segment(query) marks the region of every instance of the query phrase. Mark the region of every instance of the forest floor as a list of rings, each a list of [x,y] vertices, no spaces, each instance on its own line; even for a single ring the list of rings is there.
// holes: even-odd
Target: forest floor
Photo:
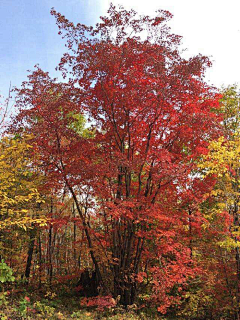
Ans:
[[[138,320],[163,319],[150,314],[146,314],[144,310],[140,312],[131,307],[127,310],[121,307],[103,308],[99,310],[95,307],[83,307],[81,304],[81,298],[76,296],[70,296],[62,293],[56,294],[56,292],[50,291],[41,292],[37,290],[28,290],[23,287],[12,290],[5,290],[4,292],[0,292],[0,320],[20,320],[25,319],[29,320],[33,319],[56,320],[70,320],[74,319],[87,320],[103,320],[107,319],[114,320]]]

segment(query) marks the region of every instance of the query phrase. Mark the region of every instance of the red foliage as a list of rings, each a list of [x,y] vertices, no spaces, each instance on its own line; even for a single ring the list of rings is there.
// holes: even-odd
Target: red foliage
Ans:
[[[116,306],[116,301],[110,296],[97,296],[99,297],[89,298],[84,298],[81,300],[81,304],[82,306],[93,307],[98,307],[96,308],[100,311],[104,311],[104,309],[108,309],[113,307]]]
[[[163,312],[179,297],[182,285],[197,272],[191,256],[191,238],[194,232],[200,233],[203,218],[197,208],[207,190],[213,184],[197,179],[192,173],[199,155],[207,152],[208,139],[218,135],[217,117],[212,110],[218,107],[218,97],[203,80],[205,70],[210,64],[208,58],[198,55],[188,60],[181,58],[178,49],[180,37],[170,33],[165,23],[171,16],[169,12],[160,11],[156,18],[140,17],[133,11],[118,10],[112,5],[108,11],[109,17],[103,17],[102,22],[94,28],[79,24],[75,26],[60,14],[52,10],[56,18],[61,34],[65,33],[68,43],[69,52],[63,56],[59,68],[67,76],[67,66],[71,68],[69,83],[58,83],[37,67],[18,93],[17,105],[20,109],[15,124],[32,134],[35,151],[39,154],[38,163],[48,176],[48,187],[59,189],[67,187],[74,200],[85,231],[91,256],[99,280],[106,290],[109,274],[114,288],[112,294],[116,297],[121,295],[121,303],[132,304],[137,294],[137,283],[150,273],[153,299],[161,304],[159,311]],[[72,115],[82,113],[91,121],[94,133],[90,139],[80,135],[71,125],[74,120]],[[179,294],[175,299],[171,293],[176,286]],[[107,307],[109,302],[99,302],[100,297],[94,302]],[[103,275],[102,265],[107,274]]]

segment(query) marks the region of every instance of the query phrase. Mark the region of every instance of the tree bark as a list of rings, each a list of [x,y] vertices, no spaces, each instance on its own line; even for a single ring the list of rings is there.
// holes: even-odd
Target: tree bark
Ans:
[[[25,271],[25,276],[28,282],[28,279],[29,281],[31,267],[33,254],[35,241],[36,237],[36,230],[34,229],[30,229],[29,234],[30,238],[29,242],[28,253],[27,261]]]

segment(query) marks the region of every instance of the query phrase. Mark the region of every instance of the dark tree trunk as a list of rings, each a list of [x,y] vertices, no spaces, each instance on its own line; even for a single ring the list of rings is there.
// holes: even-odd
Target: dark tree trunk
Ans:
[[[48,254],[49,256],[49,271],[48,269],[49,277],[49,282],[51,286],[52,280],[53,271],[52,258],[52,253],[53,249],[52,244],[52,225],[50,225],[49,232]]]
[[[28,251],[27,264],[26,262],[25,276],[27,280],[29,280],[31,268],[33,254],[35,241],[36,235],[36,230],[34,229],[30,229],[29,234],[30,238]]]
[[[42,285],[42,281],[41,283],[42,279],[42,252],[41,237],[39,233],[38,243],[39,257],[39,289],[40,289]]]

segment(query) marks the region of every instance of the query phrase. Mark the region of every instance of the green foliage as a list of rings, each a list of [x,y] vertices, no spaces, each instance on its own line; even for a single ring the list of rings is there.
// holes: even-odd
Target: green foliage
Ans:
[[[30,300],[26,295],[24,298],[20,300],[19,305],[19,306],[18,310],[22,317],[24,318],[28,317],[27,316],[28,307],[30,306]]]
[[[5,260],[2,260],[0,264],[0,281],[2,284],[6,282],[13,282],[15,279],[14,275],[13,277],[13,272],[11,268],[3,261]]]
[[[36,310],[38,312],[46,318],[49,319],[55,319],[54,315],[56,312],[55,308],[48,305],[43,302],[39,301],[37,301],[36,303],[35,301],[34,307]]]
[[[8,301],[7,297],[9,293],[10,292],[1,292],[0,295],[0,307],[3,306],[4,306],[8,305]]]
[[[93,319],[93,315],[92,313],[81,310],[75,312],[73,312],[71,316],[72,319],[78,319],[89,320],[93,320],[94,318]]]
[[[239,106],[240,99],[237,86],[236,85],[232,85],[222,89],[222,94],[223,96],[221,100],[221,107],[218,112],[220,112],[223,116],[223,123],[225,131],[225,132],[230,138],[230,135],[235,133],[239,128],[240,119]]]
[[[85,117],[81,114],[75,114],[72,112],[70,112],[68,116],[70,118],[70,122],[69,127],[74,131],[80,135],[82,137],[86,138],[90,138],[94,137],[94,131],[92,131],[86,128],[86,121]]]

